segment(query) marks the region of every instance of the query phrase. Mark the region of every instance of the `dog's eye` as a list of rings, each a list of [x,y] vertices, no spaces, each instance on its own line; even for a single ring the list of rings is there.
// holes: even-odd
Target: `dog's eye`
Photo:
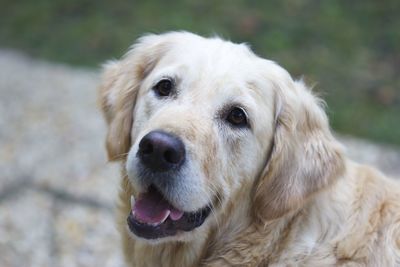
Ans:
[[[228,122],[234,126],[238,127],[242,127],[247,126],[248,122],[247,123],[247,118],[246,114],[243,109],[238,107],[233,107],[235,108],[231,109],[226,119]]]
[[[169,79],[165,78],[166,79],[163,79],[156,84],[153,89],[156,93],[157,95],[162,97],[169,96],[172,90],[173,86],[173,82]]]

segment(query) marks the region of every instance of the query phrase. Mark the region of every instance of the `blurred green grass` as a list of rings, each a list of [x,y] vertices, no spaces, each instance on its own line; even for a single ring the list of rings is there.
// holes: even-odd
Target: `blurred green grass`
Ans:
[[[0,46],[23,50],[37,57],[79,65],[95,67],[107,59],[121,56],[137,37],[146,32],[158,33],[171,30],[186,30],[205,35],[217,34],[237,42],[249,42],[256,53],[264,57],[277,61],[296,77],[304,76],[310,83],[316,82],[315,90],[328,102],[328,112],[333,128],[340,132],[372,139],[377,141],[400,145],[400,0],[330,1],[302,0],[268,1],[257,0],[249,1],[242,0],[202,1],[189,0],[155,1],[137,1],[41,0],[0,0]]]

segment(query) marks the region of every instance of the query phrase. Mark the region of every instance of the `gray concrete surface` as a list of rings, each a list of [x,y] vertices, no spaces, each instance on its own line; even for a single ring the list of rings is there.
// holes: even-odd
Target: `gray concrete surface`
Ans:
[[[104,148],[105,127],[101,115],[96,107],[96,85],[99,75],[92,71],[72,68],[31,59],[14,52],[0,50],[0,228],[0,267],[49,266],[123,266],[119,243],[119,237],[114,225],[114,202],[118,188],[118,167],[107,163]]]
[[[0,226],[0,267],[93,266],[124,266],[119,244],[119,237],[114,224],[114,204],[118,189],[118,166],[106,163],[103,141],[105,133],[105,125],[96,106],[96,85],[98,81],[98,73],[90,70],[74,68],[32,59],[12,51],[0,50]],[[344,142],[350,156],[358,160],[379,166],[382,170],[391,175],[400,174],[400,150],[349,137],[340,137]]]

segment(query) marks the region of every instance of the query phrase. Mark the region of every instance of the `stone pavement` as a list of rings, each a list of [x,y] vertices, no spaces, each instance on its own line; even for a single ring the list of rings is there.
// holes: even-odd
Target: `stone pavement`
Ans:
[[[118,189],[118,166],[106,162],[103,140],[105,135],[105,126],[100,113],[96,106],[96,86],[98,79],[98,73],[91,70],[75,68],[35,60],[10,50],[0,50],[0,232],[0,267],[93,266],[124,266],[119,245],[119,237],[114,224],[114,204]],[[341,137],[348,149],[349,155],[357,160],[374,164],[389,174],[400,174],[400,150],[348,137]]]

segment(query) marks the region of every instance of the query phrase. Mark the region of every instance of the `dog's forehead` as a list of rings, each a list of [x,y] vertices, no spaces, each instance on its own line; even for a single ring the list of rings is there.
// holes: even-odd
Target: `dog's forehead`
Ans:
[[[169,64],[167,65],[175,64],[198,73],[206,73],[210,76],[225,75],[243,73],[254,65],[258,58],[245,44],[236,44],[216,38],[192,38],[185,41],[173,42],[163,58],[162,63]]]

